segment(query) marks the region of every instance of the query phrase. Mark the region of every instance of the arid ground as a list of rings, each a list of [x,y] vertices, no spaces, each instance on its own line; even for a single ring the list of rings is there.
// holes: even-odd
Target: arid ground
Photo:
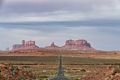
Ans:
[[[63,59],[63,64],[65,73],[65,77],[66,76],[72,80],[120,80],[120,52],[118,51],[79,51],[55,50],[39,49],[36,49],[32,50],[28,50],[10,51],[1,51],[0,54],[0,70],[1,68],[0,74],[1,72],[0,78],[4,80],[43,80],[47,80],[47,79],[55,76],[57,72],[59,61],[59,55],[61,55],[62,53]]]

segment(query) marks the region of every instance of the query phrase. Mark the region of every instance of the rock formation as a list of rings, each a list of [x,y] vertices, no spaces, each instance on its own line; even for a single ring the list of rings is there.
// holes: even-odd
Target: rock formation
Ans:
[[[52,42],[50,46],[45,47],[45,48],[50,49],[59,49],[60,47],[54,44],[56,43]]]
[[[90,43],[89,43],[85,40],[68,40],[64,43],[66,44],[61,48],[69,50],[95,50],[95,49],[91,47]]]
[[[54,44],[56,43],[52,42],[50,46],[45,47],[45,49],[54,49],[67,50],[96,50],[92,47],[90,46],[92,45],[85,40],[82,39],[78,40],[66,40],[65,45],[61,47],[60,47]],[[23,44],[17,44],[13,45],[13,49],[11,50],[15,50],[28,49],[37,49],[40,47],[36,46],[35,41],[27,41],[23,40],[22,43]]]
[[[95,50],[95,49],[91,47],[90,42],[89,44],[86,40],[80,39],[82,40],[66,40],[65,45],[61,47],[58,46],[54,44],[54,42],[49,46],[48,46],[44,48],[51,49],[56,49],[69,50]]]
[[[22,44],[17,44],[13,45],[13,46],[12,50],[16,50],[27,49],[35,49],[39,48],[35,43],[35,41],[28,41],[22,40]]]

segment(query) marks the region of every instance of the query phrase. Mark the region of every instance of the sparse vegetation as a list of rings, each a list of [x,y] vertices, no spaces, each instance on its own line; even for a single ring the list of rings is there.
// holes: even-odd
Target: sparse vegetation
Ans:
[[[14,80],[15,77],[17,77],[17,80],[48,80],[48,78],[54,77],[56,73],[58,66],[58,54],[59,56],[61,52],[64,57],[63,58],[63,63],[65,71],[65,76],[69,77],[72,80],[117,80],[117,78],[120,78],[119,76],[120,76],[120,54],[117,53],[119,52],[114,52],[96,51],[66,51],[53,50],[39,49],[35,49],[33,50],[29,50],[11,51],[4,54],[1,53],[0,56],[0,66],[4,66],[4,70],[3,72],[2,67],[0,67],[0,80],[10,80],[11,77],[12,79],[13,80]],[[4,72],[7,72],[10,71],[10,77]],[[6,75],[3,76],[3,74],[6,74]]]
[[[0,78],[4,80],[10,80],[10,78],[14,80],[14,78],[17,78],[19,80],[38,80],[46,80],[51,77],[55,76],[58,65],[58,57],[53,56],[49,57],[44,56],[40,57],[31,57],[27,56],[22,57],[18,56],[16,57],[12,57],[8,56],[10,57],[1,57],[0,60],[1,65],[0,70]],[[117,78],[120,70],[119,66],[120,64],[120,60],[118,59],[98,59],[88,58],[70,57],[64,57],[63,59],[64,61],[65,75],[72,79],[73,80],[106,80],[104,79],[113,80],[111,79],[115,80],[116,76]],[[5,72],[7,72],[8,73],[10,70],[9,77]],[[6,75],[3,76],[3,74],[6,74]],[[4,71],[3,70],[4,68]]]

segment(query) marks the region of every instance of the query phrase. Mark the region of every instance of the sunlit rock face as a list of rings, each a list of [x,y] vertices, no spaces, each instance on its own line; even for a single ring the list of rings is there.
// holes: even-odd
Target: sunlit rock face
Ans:
[[[16,50],[27,49],[38,49],[39,48],[35,43],[35,41],[28,41],[22,40],[22,44],[14,44],[12,50]]]
[[[65,45],[60,47],[60,46],[55,45],[53,41],[53,44],[52,42],[50,46],[45,47],[45,48],[50,49],[54,49],[67,50],[96,50],[92,47],[90,46],[92,45],[85,40],[81,39],[79,40],[66,40]]]
[[[91,46],[92,45],[85,40],[81,39],[77,40],[66,40],[65,44],[63,45],[65,46],[57,46],[53,41],[50,46],[45,47],[45,49],[54,49],[58,50],[56,49],[63,50],[96,50]],[[12,51],[13,50],[17,50],[30,49],[38,49],[39,48],[35,43],[35,41],[27,41],[23,40],[21,44],[17,44],[13,45]]]
[[[56,43],[52,42],[50,46],[45,47],[45,48],[50,49],[60,49],[60,47],[54,44]]]
[[[65,45],[61,48],[66,49],[67,49],[70,50],[68,49],[75,50],[96,50],[90,46],[92,45],[85,40],[81,39],[82,40],[66,40]]]

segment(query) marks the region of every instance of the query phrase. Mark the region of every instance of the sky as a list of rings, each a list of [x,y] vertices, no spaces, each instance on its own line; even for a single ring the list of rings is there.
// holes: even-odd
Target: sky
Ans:
[[[11,48],[13,44],[17,44],[21,43],[21,40],[35,40],[37,44],[38,45],[42,47],[49,45],[51,42],[55,42],[58,46],[63,46],[65,41],[68,39],[84,39],[91,43],[92,47],[93,47],[99,50],[120,50],[120,36],[119,38],[120,30],[120,5],[120,0],[0,0],[0,46],[0,50],[4,50],[9,47]]]

